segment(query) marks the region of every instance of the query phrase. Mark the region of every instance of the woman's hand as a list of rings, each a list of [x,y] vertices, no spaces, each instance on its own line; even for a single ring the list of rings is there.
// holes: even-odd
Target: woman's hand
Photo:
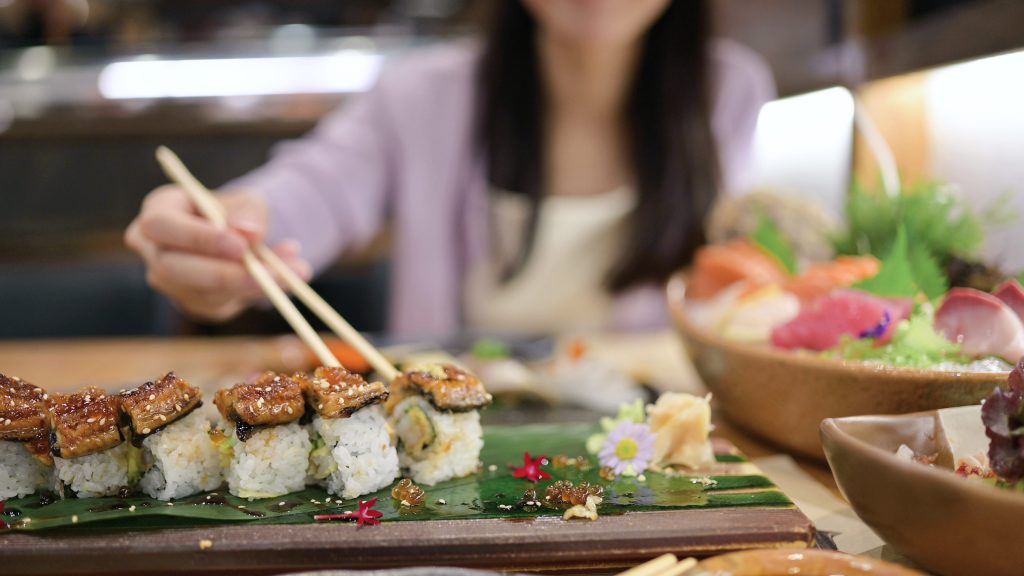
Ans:
[[[242,264],[242,256],[247,246],[262,241],[267,230],[268,210],[265,201],[257,195],[243,192],[220,195],[230,229],[220,230],[197,213],[186,193],[176,186],[168,185],[154,190],[145,198],[140,212],[125,231],[125,244],[142,257],[146,264],[148,285],[168,296],[186,313],[206,320],[217,321],[228,320],[262,298],[262,293]],[[300,247],[295,240],[287,240],[274,247],[275,252],[303,279],[308,280],[312,276],[311,266],[299,255]]]

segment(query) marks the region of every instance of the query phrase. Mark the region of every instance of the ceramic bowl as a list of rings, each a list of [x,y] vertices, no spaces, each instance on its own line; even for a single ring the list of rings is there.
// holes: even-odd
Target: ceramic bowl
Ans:
[[[670,280],[667,287],[668,304],[677,330],[698,373],[716,400],[716,407],[738,426],[797,454],[817,459],[823,458],[818,431],[822,419],[869,414],[901,414],[978,403],[1006,380],[1008,373],[952,372],[888,367],[876,364],[825,358],[810,354],[774,349],[769,346],[730,341],[688,323],[684,307],[685,282],[680,274]]]
[[[824,420],[821,426],[822,442],[837,483],[859,517],[898,552],[929,570],[943,576],[1016,576],[1024,573],[1024,549],[1020,530],[1024,522],[1024,495],[964,480],[952,472],[952,456],[936,440],[936,413],[932,411],[902,416],[867,416]],[[902,443],[920,454],[939,454],[935,467],[897,458],[894,453]]]
[[[707,559],[701,562],[694,568],[686,572],[684,576],[779,576],[797,574],[801,576],[924,576],[919,572],[881,560],[822,550],[795,550],[774,549],[770,550],[753,550],[722,555]]]

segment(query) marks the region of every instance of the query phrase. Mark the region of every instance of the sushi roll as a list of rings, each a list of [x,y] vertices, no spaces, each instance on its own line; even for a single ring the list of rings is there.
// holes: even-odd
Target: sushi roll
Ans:
[[[51,450],[54,457],[56,477],[63,487],[69,488],[80,497],[97,497],[117,494],[121,487],[129,485],[129,461],[132,457],[130,444],[124,442],[125,438],[119,425],[119,397],[108,395],[100,388],[88,387],[75,394],[50,394],[45,403],[50,431]]]
[[[462,369],[452,365],[438,364],[419,370],[406,371],[394,380],[387,406],[389,420],[397,436],[400,462],[416,483],[429,485],[475,472],[479,465],[479,455],[483,445],[482,431],[478,410],[492,401],[479,379]]]
[[[47,396],[42,389],[20,379],[0,374],[0,501],[28,495],[52,484],[53,457],[50,453],[45,403]]]
[[[230,447],[231,455],[226,474],[230,494],[249,499],[275,497],[304,489],[306,480],[311,443],[309,435],[299,422],[305,412],[303,391],[299,381],[291,377],[268,372],[253,381],[217,391],[214,402],[225,422],[225,443]]]
[[[311,425],[313,449],[310,455],[310,473],[312,482],[324,485],[329,493],[347,498],[354,498],[387,487],[399,474],[398,455],[393,445],[381,403],[389,397],[388,388],[381,382],[368,383],[360,376],[339,368],[316,368],[311,378],[300,373],[294,376],[302,385],[308,404],[315,413]]]
[[[201,391],[170,371],[161,378],[120,394],[120,406],[131,432],[132,446],[141,449],[141,459],[131,461],[130,481],[140,474],[139,487],[148,496],[162,500],[168,500],[216,489],[223,481],[219,452],[210,437],[210,423],[199,409],[202,405]]]

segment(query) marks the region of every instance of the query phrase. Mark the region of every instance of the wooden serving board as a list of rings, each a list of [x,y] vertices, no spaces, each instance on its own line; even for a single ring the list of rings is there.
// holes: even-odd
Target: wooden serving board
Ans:
[[[161,527],[160,518],[117,519],[37,531],[10,530],[0,534],[0,571],[4,574],[125,574],[230,573],[267,574],[327,568],[357,569],[441,565],[519,571],[570,572],[616,570],[666,552],[701,557],[748,548],[809,547],[815,538],[812,523],[768,481],[743,482],[754,487],[703,492],[688,480],[671,480],[650,473],[642,484],[610,484],[597,521],[563,520],[557,510],[530,516],[518,511],[496,513],[499,498],[485,478],[479,481],[482,510],[478,517],[441,519],[429,511],[421,516],[400,514],[384,496],[379,496],[385,514],[382,525],[359,527],[345,523],[312,524],[309,513],[262,519],[273,523],[247,522],[224,523],[208,519],[190,519],[184,527]],[[511,438],[522,438],[526,448],[543,443],[540,436],[562,442],[551,426],[504,430],[502,434],[488,432],[489,444],[482,456],[485,464],[501,464],[501,470],[480,473],[508,476],[506,452]],[[725,484],[729,477],[755,479],[760,472],[726,441],[713,442],[720,463],[708,472]],[[562,436],[578,447],[581,429],[566,427]],[[681,496],[670,493],[679,487]]]

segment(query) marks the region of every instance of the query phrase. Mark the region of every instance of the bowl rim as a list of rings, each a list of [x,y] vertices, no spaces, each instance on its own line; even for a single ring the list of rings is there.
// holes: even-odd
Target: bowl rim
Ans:
[[[953,470],[923,464],[898,458],[894,452],[889,452],[850,433],[843,429],[844,424],[860,422],[909,420],[925,417],[935,420],[938,410],[932,410],[898,415],[866,415],[824,419],[820,426],[821,436],[837,443],[845,443],[864,449],[860,452],[871,461],[871,466],[883,466],[894,468],[914,484],[926,482],[936,484],[946,489],[972,495],[990,501],[991,505],[1017,507],[1024,514],[1024,496],[1008,491],[982,485],[957,476]],[[824,440],[822,444],[835,480],[842,487],[842,482],[831,463],[832,451]]]
[[[835,373],[850,372],[869,372],[880,378],[924,380],[966,381],[979,384],[990,383],[995,379],[1005,380],[1010,371],[989,372],[973,371],[947,371],[922,368],[901,367],[835,358],[830,358],[778,349],[763,345],[730,340],[696,326],[689,322],[684,307],[686,284],[684,271],[680,270],[671,276],[665,286],[665,294],[673,321],[684,337],[694,340],[704,345],[763,360],[821,370]]]

